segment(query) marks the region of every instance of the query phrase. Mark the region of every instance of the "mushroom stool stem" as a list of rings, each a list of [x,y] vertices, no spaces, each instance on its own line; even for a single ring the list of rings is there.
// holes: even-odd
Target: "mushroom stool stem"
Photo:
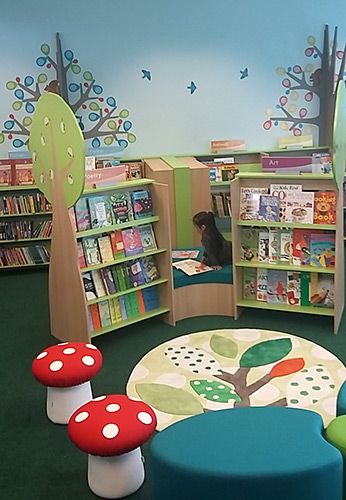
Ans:
[[[92,391],[90,382],[88,381],[78,385],[70,387],[47,387],[47,392],[46,409],[48,418],[54,423],[61,424],[68,424],[69,419],[76,409],[92,399]]]
[[[142,486],[145,476],[143,461],[140,447],[120,456],[102,457],[88,454],[88,484],[93,493],[103,498],[113,499],[117,499],[125,497],[135,492]]]

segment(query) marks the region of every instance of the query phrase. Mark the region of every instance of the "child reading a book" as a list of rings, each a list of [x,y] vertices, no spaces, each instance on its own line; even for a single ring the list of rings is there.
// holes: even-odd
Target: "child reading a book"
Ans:
[[[194,215],[193,220],[194,225],[201,233],[201,242],[204,249],[202,260],[203,263],[216,269],[221,269],[223,265],[231,264],[232,258],[231,242],[227,241],[218,230],[216,226],[214,215],[212,212],[203,211]]]

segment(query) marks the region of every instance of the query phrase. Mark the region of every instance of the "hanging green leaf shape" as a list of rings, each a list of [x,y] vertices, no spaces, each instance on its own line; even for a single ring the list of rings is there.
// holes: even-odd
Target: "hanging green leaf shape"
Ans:
[[[288,354],[292,349],[292,341],[288,338],[283,339],[275,339],[261,342],[252,346],[244,352],[240,359],[239,363],[240,367],[249,368],[261,366],[276,362],[288,355]]]
[[[221,383],[217,381],[203,380],[191,380],[190,384],[193,390],[199,395],[210,401],[221,403],[229,403],[229,401],[233,400],[240,403],[241,399],[237,393],[231,387]]]
[[[147,383],[149,384],[136,384],[135,389],[141,399],[154,408],[163,412],[176,415],[195,415],[203,412],[203,406],[195,397],[186,390],[173,387],[163,384]]]
[[[210,342],[210,346],[213,351],[217,354],[221,355],[228,358],[234,359],[237,355],[238,351],[238,347],[236,343],[232,340],[226,337],[216,334],[211,336]]]

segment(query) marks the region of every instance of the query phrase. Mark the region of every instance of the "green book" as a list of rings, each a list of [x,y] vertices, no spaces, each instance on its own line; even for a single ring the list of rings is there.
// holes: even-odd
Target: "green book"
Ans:
[[[310,280],[311,276],[309,275],[312,273],[305,272],[301,272],[300,274],[301,288],[301,296],[300,303],[301,301],[301,306],[309,306],[311,305],[310,298]]]

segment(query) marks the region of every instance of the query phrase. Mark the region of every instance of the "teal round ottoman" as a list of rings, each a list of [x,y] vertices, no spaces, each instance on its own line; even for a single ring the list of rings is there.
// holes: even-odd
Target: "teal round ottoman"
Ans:
[[[323,438],[323,421],[319,414],[306,410],[281,407],[246,407],[205,413],[181,421],[168,427],[156,435],[152,440],[150,457],[152,481],[152,500],[324,500],[328,499],[342,500],[342,457],[339,451]]]

